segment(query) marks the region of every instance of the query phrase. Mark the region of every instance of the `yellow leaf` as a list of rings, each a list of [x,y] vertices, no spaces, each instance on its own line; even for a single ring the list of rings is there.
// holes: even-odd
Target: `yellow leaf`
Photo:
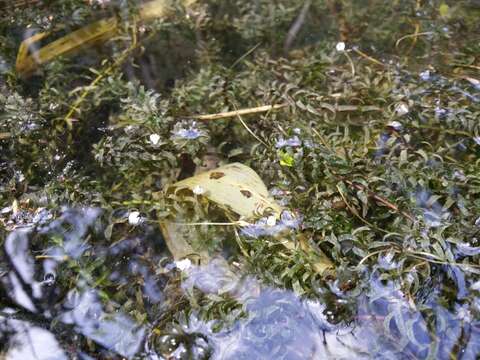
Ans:
[[[269,195],[268,190],[258,175],[251,168],[239,163],[233,163],[195,176],[178,182],[173,185],[177,190],[188,189],[192,191],[199,188],[203,190],[203,196],[223,207],[227,208],[239,215],[248,219],[252,219],[268,213],[273,215],[278,219],[282,209]]]
[[[222,207],[239,215],[244,219],[251,220],[267,214],[278,219],[284,209],[270,197],[266,186],[256,172],[247,166],[239,163],[232,163],[197,175],[178,182],[172,185],[171,189],[174,189],[177,193],[183,190],[187,190],[195,194],[201,195],[216,203]],[[300,249],[306,252],[313,260],[311,266],[317,273],[324,274],[334,267],[326,255],[319,250],[315,250],[311,247],[303,234],[297,234],[297,241],[293,241],[283,238],[279,239],[286,248],[295,251]],[[164,222],[162,227],[168,246],[174,257],[178,259],[193,251],[188,242],[189,235],[182,233],[179,224]],[[202,262],[207,260],[206,254],[199,254]],[[180,234],[175,233],[180,230]]]
[[[445,18],[449,17],[450,13],[450,9],[448,5],[444,3],[442,3],[439,7],[439,13],[441,17]]]

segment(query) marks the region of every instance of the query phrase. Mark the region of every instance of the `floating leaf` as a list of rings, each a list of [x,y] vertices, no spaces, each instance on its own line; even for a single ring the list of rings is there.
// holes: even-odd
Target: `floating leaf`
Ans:
[[[178,193],[186,189],[193,193],[200,187],[203,191],[201,195],[216,203],[221,207],[238,215],[247,220],[254,220],[260,216],[268,214],[275,219],[280,219],[283,210],[269,195],[267,188],[257,173],[250,168],[240,163],[232,163],[207,172],[202,173],[173,184],[171,189]],[[166,222],[162,222],[162,228],[167,244],[175,259],[181,258],[196,252],[192,248],[188,241],[188,235],[181,229],[182,225]],[[333,267],[330,260],[318,250],[313,250],[308,243],[307,239],[302,234],[298,234],[296,242],[282,238],[282,244],[287,248],[293,250],[300,248],[316,259],[311,266],[318,272],[322,274]],[[206,253],[200,255],[201,261],[205,262],[208,258]]]
[[[268,190],[258,175],[250,168],[239,163],[233,163],[217,169],[199,174],[176,183],[174,186],[177,190],[188,189],[193,192],[194,189],[199,186],[204,190],[203,196],[225,208],[229,209],[235,213],[247,219],[252,219],[264,214],[269,213],[279,219],[282,208],[269,197]]]

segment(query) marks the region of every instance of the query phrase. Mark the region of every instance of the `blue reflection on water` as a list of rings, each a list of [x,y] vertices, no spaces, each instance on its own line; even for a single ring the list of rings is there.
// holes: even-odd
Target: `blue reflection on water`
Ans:
[[[87,236],[96,226],[102,211],[92,209],[65,209],[57,219],[34,227],[21,228],[11,232],[5,241],[5,252],[11,268],[2,278],[2,284],[13,301],[32,314],[41,315],[45,321],[69,326],[73,332],[99,344],[105,349],[120,356],[160,359],[168,355],[168,359],[307,359],[431,358],[448,359],[451,353],[458,357],[473,358],[480,353],[480,322],[477,315],[480,311],[480,285],[467,279],[460,266],[438,265],[445,280],[454,284],[455,297],[450,304],[446,304],[438,286],[424,286],[416,304],[399,281],[382,279],[381,272],[397,270],[397,264],[393,252],[381,255],[375,271],[365,273],[364,288],[353,291],[344,290],[336,281],[331,287],[329,304],[324,298],[306,299],[289,290],[264,285],[254,277],[242,274],[224,259],[214,259],[204,266],[192,266],[183,272],[181,288],[187,297],[199,291],[211,299],[230,298],[239,305],[231,315],[234,321],[218,326],[223,319],[207,321],[195,311],[188,313],[171,332],[179,336],[170,353],[159,352],[149,343],[144,344],[149,326],[138,324],[133,318],[118,310],[120,306],[106,299],[85,279],[75,284],[60,303],[61,310],[46,303],[47,296],[55,287],[57,267],[68,258],[78,258],[87,250],[101,259],[110,256],[123,259],[128,254],[124,263],[129,274],[144,278],[143,296],[153,304],[164,302],[163,286],[135,254],[141,251],[142,238],[137,237],[124,239],[105,249],[93,252]],[[70,355],[61,345],[56,334],[40,327],[34,322],[14,318],[21,312],[5,308],[0,310],[0,339],[5,342],[8,356],[12,359],[31,358],[33,353],[41,353],[37,358],[63,359]],[[30,250],[35,234],[61,237],[60,241],[43,253],[49,256],[43,260],[35,259]],[[418,206],[443,214],[442,207],[431,200],[428,192],[421,190],[418,194]],[[118,262],[113,265],[110,280],[119,285],[129,286]],[[457,244],[455,256],[471,256],[480,253],[477,247],[466,244]],[[339,309],[348,305],[353,311],[349,317],[351,324],[340,321],[332,303]],[[285,228],[298,227],[297,218],[286,212],[279,221]],[[83,349],[75,349],[78,356]]]
[[[87,233],[93,226],[102,212],[98,209],[87,208],[77,209],[69,209],[65,208],[57,219],[48,223],[39,223],[15,230],[9,234],[5,242],[4,251],[11,268],[7,275],[2,277],[2,284],[12,301],[33,314],[38,314],[43,321],[52,321],[74,326],[74,330],[101,345],[106,349],[129,358],[138,352],[145,336],[145,327],[138,324],[128,316],[119,311],[112,313],[105,312],[105,303],[100,302],[97,292],[83,282],[76,284],[77,288],[70,290],[63,305],[63,309],[60,313],[48,300],[50,289],[55,281],[55,271],[59,264],[69,259],[78,259],[89,247]],[[62,350],[57,350],[58,345],[53,334],[44,329],[40,329],[26,321],[18,321],[14,318],[21,312],[8,309],[0,309],[7,317],[0,317],[3,322],[3,331],[15,334],[8,341],[8,358],[16,359],[25,358],[64,359]],[[43,281],[37,281],[39,265],[30,252],[31,238],[36,234],[58,237],[57,245],[46,250],[41,262],[44,272]],[[46,348],[42,343],[51,345]],[[36,356],[26,356],[30,353]]]
[[[357,308],[352,323],[334,325],[327,320],[328,311],[321,300],[303,299],[291,291],[262,286],[252,277],[242,277],[228,269],[225,262],[215,260],[205,267],[192,267],[184,284],[186,290],[194,287],[211,296],[228,293],[239,301],[247,315],[219,331],[213,331],[215,321],[202,321],[195,312],[180,324],[185,336],[196,336],[200,334],[207,340],[212,359],[363,359],[423,359],[428,358],[449,359],[452,355],[470,359],[480,353],[480,323],[473,314],[479,310],[479,300],[459,302],[459,298],[452,309],[446,308],[438,289],[432,287],[426,289],[423,302],[415,303],[404,291],[400,281],[383,280],[380,273],[366,274],[368,287],[364,291],[339,294],[338,303],[351,301]],[[172,352],[172,359],[182,358],[178,352]],[[182,344],[183,354],[188,353],[186,344]],[[457,268],[452,271],[460,277],[461,271]],[[480,285],[473,285],[480,290]]]

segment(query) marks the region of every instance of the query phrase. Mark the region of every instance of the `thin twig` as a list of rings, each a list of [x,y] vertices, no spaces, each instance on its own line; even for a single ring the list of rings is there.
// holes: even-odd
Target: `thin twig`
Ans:
[[[190,118],[207,121],[212,120],[216,120],[233,117],[237,117],[239,115],[247,115],[266,112],[269,112],[287,107],[290,104],[284,103],[283,104],[267,105],[262,106],[231,111],[219,113],[210,114],[194,115],[190,116]],[[378,111],[382,110],[378,106],[368,105],[363,106],[359,105],[333,105],[326,103],[321,103],[320,108],[329,110],[333,112],[342,112],[359,111],[363,112]]]
[[[246,258],[250,258],[250,256],[244,246],[238,233],[237,228],[234,228],[235,237],[237,244],[239,247],[242,253],[245,257]]]
[[[456,67],[460,67],[469,68],[477,70],[480,70],[480,66],[466,64],[452,63],[453,64],[448,64],[449,66]]]
[[[65,261],[69,259],[70,258],[66,255],[38,255],[34,258],[38,260],[43,259],[54,259],[60,261]]]
[[[360,216],[358,212],[354,207],[349,204],[339,185],[337,185],[337,189],[345,204],[352,214],[359,219],[364,223],[374,229],[378,231],[383,232],[388,234],[388,231],[378,227],[371,223],[361,216]]]
[[[420,24],[418,21],[415,25],[415,31],[413,35],[413,40],[410,45],[410,46],[406,52],[405,55],[409,55],[417,42],[419,32],[420,28]]]
[[[383,67],[385,67],[385,64],[384,64],[380,61],[372,57],[355,47],[354,46],[353,51],[362,57],[374,63]]]
[[[426,261],[426,262],[439,264],[453,266],[457,266],[463,268],[474,268],[480,268],[480,265],[474,264],[451,262],[426,258],[407,251],[408,252],[405,252],[406,255],[414,258]]]
[[[365,191],[372,197],[377,201],[381,203],[392,210],[404,216],[413,222],[414,222],[414,220],[413,216],[408,213],[401,210],[398,207],[387,200],[374,193],[374,192],[370,190],[363,185],[356,183],[346,179],[341,179],[344,181],[349,185],[359,190]]]
[[[422,32],[420,33],[409,34],[404,36],[403,36],[396,41],[395,46],[396,47],[398,47],[401,41],[405,40],[405,39],[413,37],[416,38],[419,36],[423,36],[436,34],[433,32]]]
[[[226,118],[235,117],[239,116],[259,113],[266,112],[283,108],[289,104],[276,104],[274,105],[267,105],[256,107],[225,112],[212,114],[200,115],[195,115],[191,117],[198,120],[216,120]]]
[[[244,54],[240,57],[231,65],[229,69],[233,69],[235,66],[241,62],[258,48],[261,44],[261,42],[259,42],[250,49]]]
[[[1,133],[0,134],[0,140],[7,139],[11,137],[13,135],[9,132],[3,132]]]
[[[252,136],[266,147],[268,148],[269,147],[267,143],[257,136],[248,126],[243,120],[238,112],[237,111],[237,115],[238,119],[245,128]]]
[[[172,224],[176,225],[185,226],[200,226],[204,225],[213,226],[245,226],[252,225],[252,224],[245,221],[239,220],[241,221],[227,222],[201,222],[185,223],[181,223],[173,222]]]
[[[387,249],[383,249],[376,251],[372,252],[363,257],[357,265],[356,265],[358,269],[367,259],[368,259],[371,257],[379,254],[386,251],[390,251],[399,252],[398,250],[389,248],[385,248]]]

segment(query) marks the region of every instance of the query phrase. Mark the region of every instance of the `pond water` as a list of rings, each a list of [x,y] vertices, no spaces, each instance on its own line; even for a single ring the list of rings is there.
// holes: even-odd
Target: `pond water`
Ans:
[[[475,0],[412,0],[384,2],[379,0],[183,1],[60,0],[49,3],[13,2],[0,7],[0,359],[478,359],[480,354],[480,3]]]

